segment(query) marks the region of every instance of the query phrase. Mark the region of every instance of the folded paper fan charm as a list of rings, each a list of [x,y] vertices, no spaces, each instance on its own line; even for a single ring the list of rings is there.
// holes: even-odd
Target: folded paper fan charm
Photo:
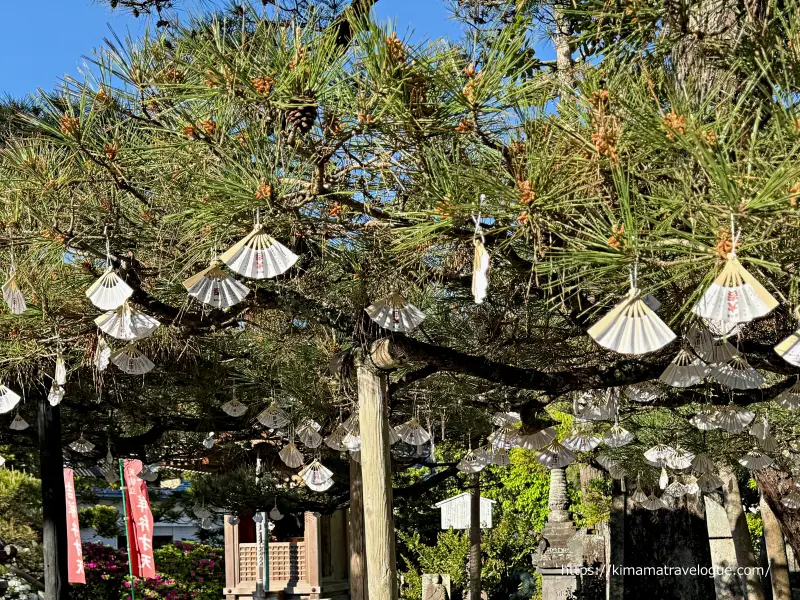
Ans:
[[[485,461],[474,454],[473,450],[469,450],[465,456],[460,460],[456,467],[459,471],[467,473],[477,473],[484,469],[487,465]]]
[[[220,256],[221,260],[226,263],[230,269],[239,274],[252,279],[261,279],[277,277],[285,272],[295,264],[299,257],[290,250],[267,233],[261,224],[257,224],[253,230],[244,238]]]
[[[148,337],[160,326],[160,322],[154,318],[136,309],[126,302],[118,308],[107,312],[95,319],[95,323],[101,331],[115,338],[126,341],[132,341]]]
[[[800,410],[800,380],[789,389],[785,390],[774,399],[777,404],[783,408],[789,410]],[[2,412],[2,396],[0,396],[0,412]]]
[[[302,453],[297,448],[293,441],[290,441],[287,445],[283,447],[279,453],[279,456],[284,463],[291,468],[298,468],[303,465],[304,459]]]
[[[16,277],[16,272],[12,269],[8,280],[2,287],[3,298],[11,313],[17,315],[23,314],[27,308],[23,293],[20,289]]]
[[[275,502],[274,508],[270,510],[269,514],[269,518],[273,521],[278,521],[283,519],[284,515],[280,511],[277,506],[277,498]]]
[[[637,384],[628,386],[625,390],[625,394],[630,400],[641,403],[649,403],[654,401],[661,397],[662,392],[655,384],[648,382]]]
[[[719,409],[716,414],[716,421],[719,427],[732,434],[739,434],[743,432],[756,416],[753,412],[731,404]]]
[[[518,429],[513,426],[507,425],[500,428],[494,431],[488,436],[488,440],[494,449],[508,450],[521,444],[521,441]]]
[[[668,467],[675,470],[682,470],[690,467],[695,456],[695,454],[680,447],[677,447],[673,455],[666,458],[665,461]]]
[[[48,394],[48,401],[51,406],[57,406],[63,399],[65,395],[65,391],[64,388],[58,385],[54,384],[51,388]]]
[[[666,464],[666,460],[672,457],[676,454],[676,450],[670,446],[662,444],[657,445],[652,447],[643,453],[645,457],[648,461],[661,465]]]
[[[716,466],[707,454],[700,453],[696,455],[691,464],[692,468],[699,474],[712,474],[716,470]]]
[[[720,425],[718,421],[718,412],[706,409],[700,412],[689,419],[690,423],[698,429],[702,431],[709,431],[720,428]]]
[[[638,504],[642,504],[644,502],[648,500],[648,496],[641,488],[637,486],[636,490],[632,493],[631,498],[632,501]]]
[[[474,239],[475,252],[473,266],[472,291],[474,298],[476,304],[482,304],[487,295],[489,283],[490,256],[483,243],[480,239]]]
[[[655,494],[651,494],[648,499],[640,503],[641,507],[651,511],[654,511],[667,508],[667,505],[659,498]]]
[[[778,451],[778,442],[776,438],[770,434],[769,434],[762,439],[757,440],[758,445],[760,449],[766,451],[764,452],[773,453]]]
[[[524,449],[531,450],[540,450],[552,442],[556,437],[556,430],[552,427],[548,427],[539,431],[529,435],[521,437],[521,445]]]
[[[110,358],[111,362],[124,372],[131,375],[143,375],[151,371],[155,366],[152,361],[138,350],[135,344],[130,344],[125,347],[113,353]]]
[[[621,447],[627,445],[635,439],[635,435],[631,432],[623,428],[617,423],[615,423],[603,438],[603,441],[608,447],[615,448]]]
[[[689,329],[686,335],[686,339],[694,351],[703,359],[711,349],[711,348],[715,340],[710,331],[705,327],[695,322]]]
[[[654,311],[650,309],[642,299],[635,288],[632,288],[627,298],[620,303],[588,330],[588,334],[600,345],[621,354],[636,355],[644,354],[658,350],[672,341],[676,336]]]
[[[10,389],[3,385],[0,385],[0,415],[11,411],[19,402],[21,398],[20,396]]]
[[[410,445],[419,447],[430,441],[431,437],[429,433],[425,430],[415,416],[409,421],[401,426],[401,430],[398,430],[398,434],[403,442]]]
[[[230,416],[235,417],[239,417],[243,415],[247,412],[247,406],[242,403],[235,398],[223,404],[221,408],[224,412]]]
[[[781,503],[789,509],[792,510],[797,510],[800,506],[800,493],[798,490],[794,490],[785,497],[781,499]]]
[[[510,465],[510,459],[508,451],[503,449],[492,449],[492,464],[503,467]]]
[[[86,291],[86,295],[93,305],[102,310],[114,310],[122,306],[133,293],[133,289],[124,281],[119,277],[113,269],[109,267],[102,276],[89,287]]]
[[[10,429],[20,431],[27,429],[29,425],[21,416],[18,412],[15,417],[10,426]]]
[[[724,482],[717,476],[711,473],[705,473],[698,476],[697,484],[700,490],[705,493],[709,493],[722,487]]]
[[[774,347],[774,351],[789,364],[800,367],[800,327]]]
[[[761,419],[755,422],[751,427],[748,433],[753,436],[759,440],[763,440],[770,435],[770,428],[767,416],[763,415]]]
[[[250,292],[249,288],[234,278],[228,275],[219,267],[219,263],[215,261],[212,265],[182,283],[189,294],[204,303],[215,308],[228,308],[242,301]]]
[[[702,320],[713,337],[718,340],[721,339],[726,339],[738,335],[741,331],[745,323],[719,320],[707,318],[702,318]]]
[[[764,316],[777,307],[778,302],[755,278],[746,271],[736,257],[735,253],[730,253],[723,269],[706,291],[692,310],[695,314],[712,320],[739,323],[745,323]]]
[[[571,436],[562,442],[563,446],[574,452],[588,452],[594,450],[600,443],[601,439],[593,435],[587,435],[580,432],[572,432]]]
[[[741,356],[736,356],[726,363],[717,365],[711,370],[711,377],[723,385],[731,389],[737,389],[741,390],[754,389],[761,387],[765,380],[764,376],[757,370],[749,366],[745,358]]]
[[[357,424],[343,437],[342,443],[348,451],[353,452],[360,451],[361,445],[360,429]],[[399,442],[399,435],[398,440]]]
[[[577,459],[577,455],[561,444],[554,440],[537,455],[537,460],[544,466],[548,468],[562,468],[567,466]]]
[[[766,468],[772,465],[774,461],[768,456],[757,451],[750,451],[737,462],[749,470],[758,470]]]
[[[297,435],[301,442],[308,448],[316,449],[323,443],[323,438],[318,432],[321,428],[319,424],[314,421],[310,420],[297,429]]]
[[[343,442],[344,438],[348,433],[347,428],[344,423],[340,423],[329,436],[326,437],[324,441],[327,446],[333,450],[341,452],[346,451],[347,449]]]
[[[273,401],[269,406],[257,416],[257,420],[265,427],[272,429],[281,429],[287,425],[290,421],[288,415]]]
[[[323,492],[330,488],[333,484],[333,473],[321,464],[318,459],[316,459],[303,469],[299,474],[311,490],[319,492]]]
[[[83,454],[87,454],[91,452],[95,447],[93,443],[85,439],[82,433],[80,438],[69,445],[69,448],[74,451]]]
[[[394,292],[387,299],[377,301],[365,309],[370,318],[380,326],[391,331],[411,332],[422,323],[425,318],[425,314],[412,304],[406,301],[400,293]]]
[[[678,498],[683,496],[687,494],[686,488],[683,484],[678,481],[674,481],[664,488],[664,495],[669,496],[674,498]]]
[[[673,387],[683,388],[692,386],[701,382],[708,374],[710,370],[702,360],[693,356],[688,351],[681,349],[671,363],[667,367],[659,378],[664,383]]]
[[[515,412],[495,412],[492,417],[493,424],[499,427],[510,425],[511,426],[518,424],[521,422],[520,414]]]

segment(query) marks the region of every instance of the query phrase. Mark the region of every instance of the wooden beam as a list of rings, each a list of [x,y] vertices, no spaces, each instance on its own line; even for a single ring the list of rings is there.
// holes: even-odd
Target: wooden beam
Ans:
[[[350,552],[349,568],[350,600],[367,600],[367,578],[364,533],[364,516],[363,491],[361,465],[350,457],[350,500],[348,533]]]
[[[471,473],[470,500],[470,555],[469,553],[470,600],[481,600],[481,572],[482,568],[481,551],[481,532],[480,515],[481,511],[480,500],[480,473]]]
[[[391,477],[391,464],[388,421],[387,376],[376,371],[365,359],[357,360],[357,370],[364,511],[365,538],[368,590],[369,600],[396,600],[398,596],[396,571],[395,542]]]

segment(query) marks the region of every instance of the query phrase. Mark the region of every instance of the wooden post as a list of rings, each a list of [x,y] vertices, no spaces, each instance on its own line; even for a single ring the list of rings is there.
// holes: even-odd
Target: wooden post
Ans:
[[[366,588],[367,579],[364,537],[364,513],[361,465],[350,457],[350,494],[349,529],[348,534],[350,549],[349,571],[350,575],[350,600],[367,600],[368,596]]]
[[[63,459],[61,443],[61,429],[60,406],[51,407],[45,394],[40,394],[38,400],[38,425],[43,521],[43,532],[45,600],[67,600],[69,595],[68,570],[67,512],[63,474]]]
[[[388,402],[385,375],[380,374],[360,359],[357,369],[364,511],[365,539],[368,591],[370,600],[398,600],[396,569],[390,448],[388,430]]]
[[[760,505],[763,524],[763,530],[769,566],[769,572],[772,584],[773,600],[791,600],[791,588],[789,578],[788,562],[785,543],[779,522],[772,510],[762,495],[760,501]]]
[[[306,555],[306,579],[312,590],[312,594],[308,598],[319,598],[322,573],[322,551],[321,518],[316,516],[310,512],[306,512],[304,518],[304,524],[305,526],[304,535]]]
[[[480,491],[480,473],[474,473],[471,475],[470,504],[470,552],[469,556],[470,566],[470,600],[481,600],[481,570],[482,566],[481,557]]]
[[[225,562],[226,576],[226,587],[232,589],[238,587],[240,579],[240,573],[239,564],[240,560],[239,547],[239,526],[230,524],[229,519],[229,515],[225,514],[224,519]],[[235,595],[227,595],[227,600],[235,600]]]

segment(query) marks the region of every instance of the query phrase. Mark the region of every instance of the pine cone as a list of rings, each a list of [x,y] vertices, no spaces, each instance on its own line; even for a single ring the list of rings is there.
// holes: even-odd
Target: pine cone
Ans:
[[[305,90],[302,96],[295,97],[290,100],[292,107],[286,110],[286,117],[289,125],[297,129],[302,133],[307,133],[312,127],[317,117],[318,108],[313,90]]]

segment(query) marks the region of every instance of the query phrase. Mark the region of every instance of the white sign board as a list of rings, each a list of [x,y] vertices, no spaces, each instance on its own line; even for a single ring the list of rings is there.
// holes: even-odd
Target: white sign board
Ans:
[[[469,530],[471,523],[470,515],[471,511],[471,500],[469,492],[450,498],[436,504],[435,507],[439,508],[441,513],[441,529],[446,530],[451,528],[459,530]],[[480,526],[484,529],[492,528],[492,506],[496,501],[481,497],[480,502]]]

